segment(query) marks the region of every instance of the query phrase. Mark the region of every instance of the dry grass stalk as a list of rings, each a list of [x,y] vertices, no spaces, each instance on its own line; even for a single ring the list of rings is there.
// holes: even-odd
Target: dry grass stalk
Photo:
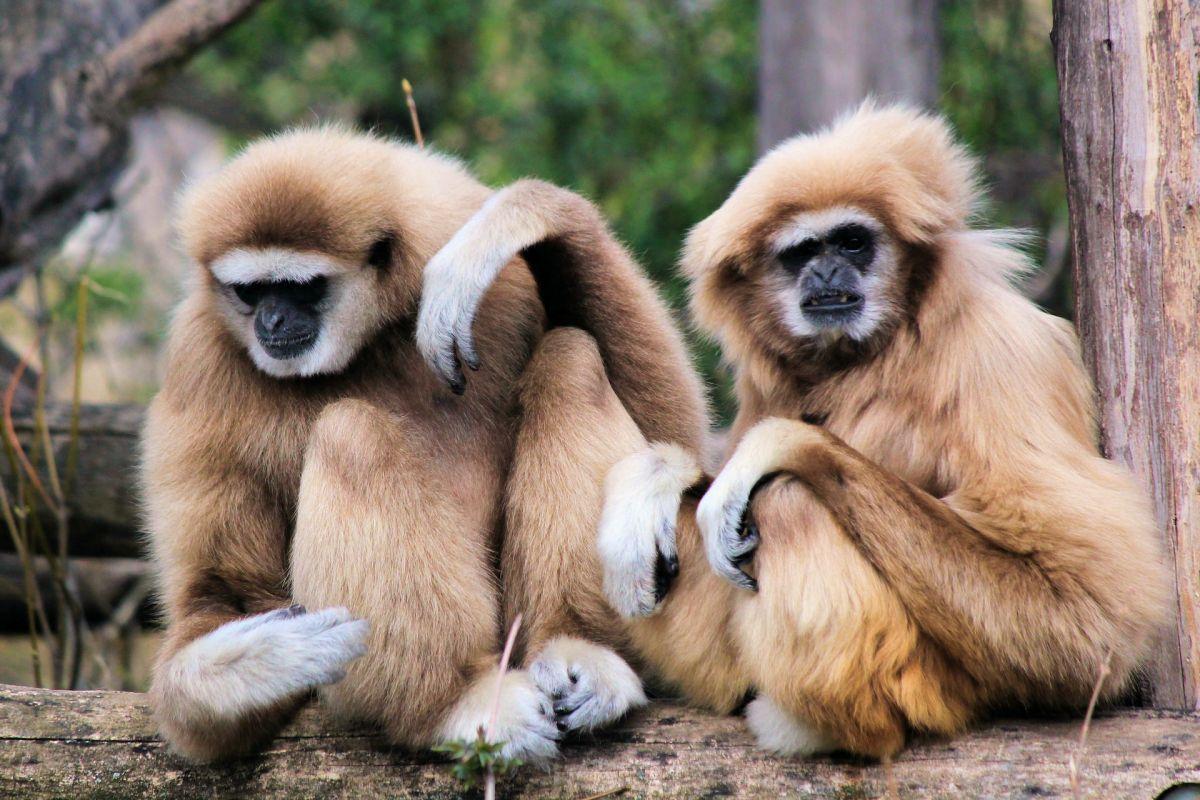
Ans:
[[[425,144],[421,129],[417,108],[413,94],[412,86],[406,78],[402,80],[402,88],[406,97],[406,103],[410,114],[413,130],[415,140],[420,148],[424,148]]]
[[[1110,673],[1110,668],[1112,653],[1110,650],[1106,655],[1104,660],[1099,666],[1097,677],[1086,711],[1075,750],[1068,758],[1068,774],[1073,799],[1078,800],[1082,799],[1082,790],[1080,776],[1082,760],[1086,747],[1090,726],[1094,713],[1104,682]]]

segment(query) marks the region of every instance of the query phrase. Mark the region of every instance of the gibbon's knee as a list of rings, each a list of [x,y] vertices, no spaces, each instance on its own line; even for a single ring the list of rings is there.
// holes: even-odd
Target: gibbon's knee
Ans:
[[[526,412],[559,409],[564,403],[584,400],[596,405],[603,405],[616,397],[609,382],[597,342],[590,334],[578,328],[562,327],[549,330],[539,343],[526,367],[520,383],[521,406]]]
[[[777,479],[763,486],[753,497],[750,514],[761,540],[752,566],[758,578],[758,594],[741,597],[737,624],[745,658],[759,687],[780,707],[816,730],[836,733],[839,745],[860,753],[885,757],[903,746],[907,728],[940,734],[956,733],[970,719],[973,688],[921,634],[894,591],[881,578],[816,497],[796,479]],[[758,644],[772,636],[777,645],[769,650]],[[760,730],[770,748],[781,747]]]

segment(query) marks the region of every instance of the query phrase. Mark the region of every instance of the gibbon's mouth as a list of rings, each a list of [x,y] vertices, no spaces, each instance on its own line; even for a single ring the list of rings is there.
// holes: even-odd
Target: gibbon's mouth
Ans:
[[[801,308],[806,313],[829,314],[839,314],[857,310],[862,307],[864,300],[862,296],[854,292],[844,291],[826,291],[809,296],[802,301]]]
[[[258,337],[259,343],[267,354],[273,358],[283,360],[297,357],[307,351],[315,342],[318,336],[317,331],[289,337],[274,337],[268,338]]]

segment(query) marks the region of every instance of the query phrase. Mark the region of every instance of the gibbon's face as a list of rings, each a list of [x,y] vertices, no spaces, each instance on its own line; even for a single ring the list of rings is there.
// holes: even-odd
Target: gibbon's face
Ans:
[[[869,339],[893,315],[892,288],[896,282],[897,262],[895,248],[883,225],[865,211],[844,207],[800,213],[790,218],[768,242],[768,262],[765,275],[765,287],[787,332],[795,338],[833,340],[843,336],[859,342]]]
[[[390,266],[393,244],[391,236],[380,234],[358,263],[323,253],[275,247],[233,249],[212,262],[210,267],[223,316],[258,368],[274,377],[301,377],[341,372],[381,324],[375,275]]]

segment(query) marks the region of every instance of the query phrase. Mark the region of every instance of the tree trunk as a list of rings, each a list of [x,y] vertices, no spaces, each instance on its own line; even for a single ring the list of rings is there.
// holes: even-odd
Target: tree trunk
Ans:
[[[759,147],[762,151],[791,136],[820,128],[871,94],[883,101],[906,100],[931,109],[937,102],[940,64],[937,0],[890,0],[882,3],[868,0],[761,0],[759,29],[760,53],[759,80]]]
[[[1175,604],[1170,635],[1165,637],[1154,663],[1150,696],[1157,707],[1196,709],[1200,670],[1200,335],[1200,144],[1197,127],[1197,76],[1200,65],[1200,9],[1193,3],[1132,0],[1055,0],[1054,30],[1074,260],[1077,316],[1086,362],[1096,377],[1102,444],[1106,454],[1130,466],[1153,499],[1171,574]]]
[[[102,0],[4,0],[0,17],[0,298],[88,212],[104,206],[125,163],[128,118],[146,91],[173,68],[252,10],[261,0]]]
[[[716,717],[675,705],[657,703],[612,728],[564,744],[563,759],[546,771],[525,767],[499,780],[499,796],[506,798],[588,798],[627,789],[610,796],[627,798],[774,797],[880,797],[892,786],[891,797],[985,798],[989,799],[1070,796],[1068,756],[1076,754],[1082,797],[1152,798],[1175,783],[1200,780],[1200,737],[1197,716],[1169,712],[1127,711],[1096,719],[1091,727],[1085,754],[1075,751],[1079,720],[998,722],[950,742],[919,743],[900,755],[890,769],[843,758],[792,759],[773,757],[755,748],[742,719]],[[260,756],[213,767],[192,767],[170,753],[158,738],[143,695],[115,692],[61,692],[0,685],[0,795],[13,798],[108,797],[135,798],[346,798],[369,797],[447,798],[464,796],[444,760],[430,753],[408,753],[389,747],[371,732],[340,727],[315,708],[309,708]]]

